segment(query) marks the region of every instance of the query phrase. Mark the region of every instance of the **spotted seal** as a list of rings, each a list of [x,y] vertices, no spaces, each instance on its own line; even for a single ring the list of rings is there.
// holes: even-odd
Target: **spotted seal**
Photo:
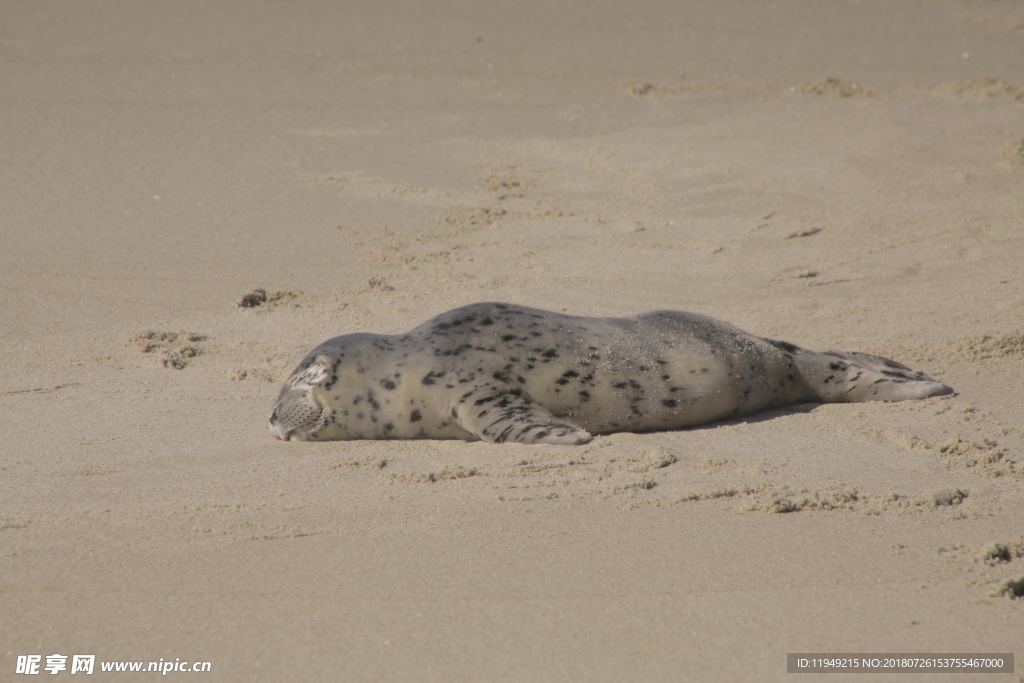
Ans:
[[[350,334],[327,340],[309,352],[284,384],[269,419],[271,433],[282,439],[312,440],[433,438],[555,444],[583,444],[595,434],[677,429],[799,402],[899,401],[948,394],[952,389],[924,374],[882,357],[856,352],[814,352],[783,341],[758,337],[707,316],[677,311],[657,311],[627,318],[580,317],[502,303],[478,303],[445,312],[402,335]]]

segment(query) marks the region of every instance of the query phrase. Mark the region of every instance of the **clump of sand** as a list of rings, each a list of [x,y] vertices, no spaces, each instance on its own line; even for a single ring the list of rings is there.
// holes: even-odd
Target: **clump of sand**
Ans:
[[[291,303],[296,306],[301,306],[298,300],[304,296],[303,292],[295,290],[286,290],[270,292],[263,288],[255,288],[241,298],[237,305],[239,308],[249,308],[266,307],[277,304]]]
[[[861,499],[856,489],[841,489],[836,491],[816,492],[812,495],[798,498],[786,496],[775,498],[768,507],[770,511],[778,513],[786,513],[807,510],[822,510],[853,509],[855,503]]]
[[[951,507],[959,505],[969,496],[968,492],[961,489],[947,489],[937,492],[933,497],[933,505],[936,507]]]
[[[1004,583],[999,592],[1000,594],[1013,599],[1019,599],[1024,598],[1024,573],[1019,578],[1008,580]]]
[[[1024,558],[1024,537],[1018,540],[1006,543],[995,542],[983,548],[979,555],[979,559],[987,565],[994,566]]]

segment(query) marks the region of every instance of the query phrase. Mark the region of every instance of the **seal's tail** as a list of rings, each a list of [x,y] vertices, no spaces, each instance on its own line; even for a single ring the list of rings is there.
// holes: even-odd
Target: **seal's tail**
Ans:
[[[886,358],[866,353],[834,351],[816,352],[801,349],[792,356],[807,387],[814,399],[823,402],[899,401],[925,398],[953,393],[953,389],[928,375]]]

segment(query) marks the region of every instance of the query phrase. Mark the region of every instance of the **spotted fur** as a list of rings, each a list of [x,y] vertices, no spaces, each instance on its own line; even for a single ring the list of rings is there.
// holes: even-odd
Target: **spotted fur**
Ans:
[[[916,399],[950,393],[952,389],[926,375],[883,357],[853,352],[814,352],[787,342],[754,336],[713,318],[679,311],[658,311],[628,318],[578,317],[501,303],[480,303],[445,312],[403,335],[351,334],[328,340],[309,352],[283,386],[270,418],[270,429],[278,438],[299,440],[445,438],[502,442],[577,444],[589,442],[592,434],[677,429],[794,403]]]

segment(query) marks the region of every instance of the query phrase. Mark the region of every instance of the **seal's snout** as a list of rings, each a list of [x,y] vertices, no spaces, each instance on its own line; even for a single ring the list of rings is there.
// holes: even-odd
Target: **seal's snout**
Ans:
[[[269,426],[272,434],[276,437],[281,440],[287,441],[291,440],[291,432],[288,431],[282,428],[279,425],[271,424]]]
[[[287,386],[281,397],[275,405],[267,424],[272,434],[282,440],[310,440],[320,423],[323,409],[318,401],[314,396],[310,387],[304,386],[297,388]]]
[[[314,390],[332,376],[322,355],[308,356],[283,385],[268,421],[268,425],[272,434],[282,440],[308,440],[316,438],[316,432],[322,423],[324,409]]]
[[[275,405],[274,409],[273,409],[268,421],[268,426],[272,435],[282,440],[288,440],[288,431],[279,424],[278,417],[278,405]]]

